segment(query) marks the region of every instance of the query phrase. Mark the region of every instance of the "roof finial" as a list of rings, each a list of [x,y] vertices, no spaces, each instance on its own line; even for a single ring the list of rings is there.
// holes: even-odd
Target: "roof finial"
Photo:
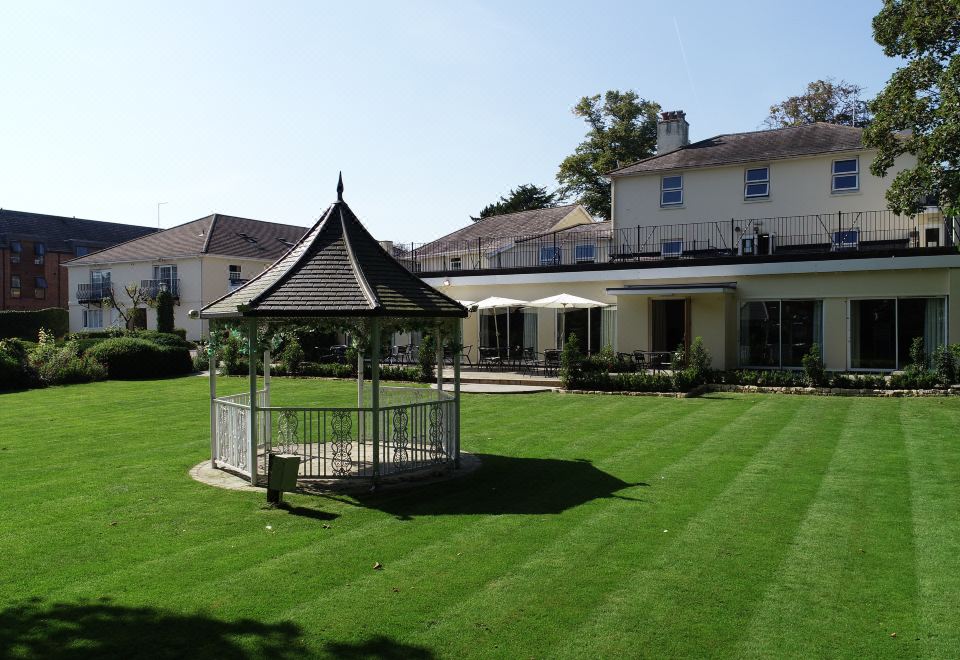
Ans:
[[[339,178],[337,188],[338,200],[337,198],[338,203],[343,201],[343,191],[344,189],[342,177],[342,171],[340,171]]]

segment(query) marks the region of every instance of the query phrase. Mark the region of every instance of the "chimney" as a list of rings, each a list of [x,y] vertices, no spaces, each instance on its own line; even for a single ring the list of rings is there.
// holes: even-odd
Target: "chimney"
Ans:
[[[682,110],[662,112],[658,124],[656,151],[659,156],[689,144],[689,125],[685,118],[685,114]]]

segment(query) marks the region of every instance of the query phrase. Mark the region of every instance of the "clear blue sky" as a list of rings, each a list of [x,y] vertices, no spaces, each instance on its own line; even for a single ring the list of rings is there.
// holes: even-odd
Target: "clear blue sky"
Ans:
[[[427,240],[467,223],[469,215],[514,186],[527,182],[554,187],[557,165],[577,145],[586,128],[569,110],[581,96],[611,89],[631,89],[669,109],[686,110],[692,139],[760,128],[770,104],[802,91],[807,82],[830,75],[864,85],[871,96],[881,88],[896,66],[871,39],[870,21],[880,2],[852,1],[744,3],[712,2],[367,2],[5,2],[0,8],[0,207],[137,224],[156,224],[157,202],[163,201],[162,224],[166,227],[217,212],[302,225],[310,225],[334,197],[337,171],[343,169],[347,200],[378,239]]]

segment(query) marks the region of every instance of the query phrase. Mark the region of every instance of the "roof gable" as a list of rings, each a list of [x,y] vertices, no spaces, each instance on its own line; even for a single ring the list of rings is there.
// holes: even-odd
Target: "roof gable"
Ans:
[[[615,177],[667,170],[725,165],[773,160],[863,149],[862,128],[820,122],[801,126],[770,130],[721,135],[693,143],[661,155],[657,155],[609,172],[608,176]]]

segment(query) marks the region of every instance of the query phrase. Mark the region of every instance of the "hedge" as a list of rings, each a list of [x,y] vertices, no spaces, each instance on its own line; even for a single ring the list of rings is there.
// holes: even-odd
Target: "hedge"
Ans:
[[[101,341],[87,351],[87,355],[106,365],[109,379],[129,379],[166,377],[192,373],[193,367],[189,352],[186,348],[161,345],[138,337],[120,337]]]
[[[57,337],[62,337],[69,332],[69,317],[67,309],[57,308],[48,308],[40,310],[6,310],[0,311],[0,339],[13,338],[36,341],[40,328],[50,331]]]

